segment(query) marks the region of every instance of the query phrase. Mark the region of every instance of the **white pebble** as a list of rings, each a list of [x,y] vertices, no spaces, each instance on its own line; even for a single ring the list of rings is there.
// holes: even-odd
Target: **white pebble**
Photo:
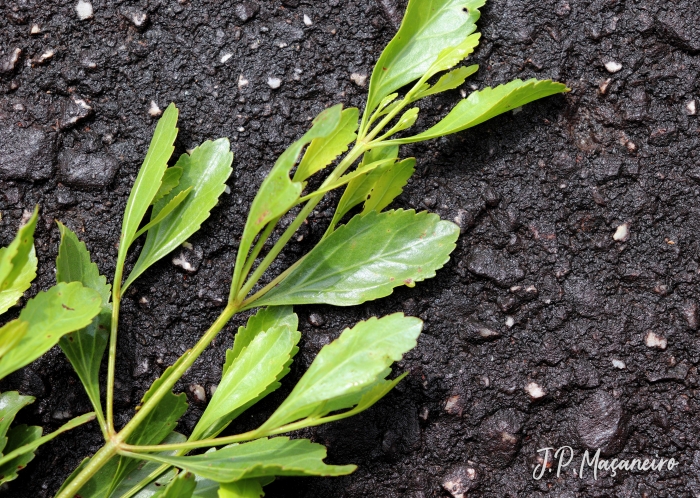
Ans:
[[[293,77],[292,75],[293,80],[298,81],[301,79],[301,75],[303,72],[303,70],[299,68],[296,68],[295,67]]]
[[[655,348],[663,350],[667,348],[667,339],[664,337],[656,334],[656,333],[649,331],[645,338],[645,343],[647,347],[651,348]]]
[[[621,370],[626,368],[626,364],[622,361],[617,359],[612,359],[612,364],[614,368],[621,369]]]
[[[306,26],[312,26],[313,23],[311,19],[308,15],[304,14],[303,21]]]
[[[186,241],[181,244],[185,249],[192,251],[194,248],[192,244]]]
[[[75,8],[77,14],[80,20],[84,20],[89,19],[93,17],[93,9],[92,4],[88,1],[83,0],[79,0]]]
[[[512,111],[513,115],[516,115],[523,111],[522,106],[515,108]]]
[[[280,42],[279,44],[278,42],[278,47],[281,48],[285,48],[289,45],[285,42]]]
[[[686,104],[686,108],[687,114],[692,116],[697,114],[696,106],[696,102],[695,100],[691,100]]]
[[[363,74],[356,73],[352,73],[350,77],[351,80],[357,85],[361,87],[364,87],[366,83],[367,77],[367,75]]]
[[[619,72],[622,68],[623,66],[619,63],[614,61],[610,61],[605,63],[605,67],[607,71],[611,73],[615,73]]]
[[[249,84],[249,80],[247,79],[241,74],[239,77],[238,84],[238,88],[240,89],[248,85]]]
[[[617,241],[624,242],[628,240],[629,236],[629,223],[625,223],[618,226],[612,238]]]
[[[46,51],[39,57],[38,62],[42,63],[50,59],[55,55],[55,51],[52,49],[50,49]]]
[[[174,257],[172,260],[173,265],[178,266],[189,272],[194,272],[195,268],[185,259],[183,254],[181,254],[180,257]]]
[[[511,316],[507,316],[506,319],[505,323],[508,328],[512,328],[514,326],[515,322],[514,318]]]
[[[244,133],[245,129],[244,127],[239,127],[238,126],[237,131],[242,133],[243,131]]]
[[[542,387],[538,384],[534,382],[529,382],[525,389],[529,396],[533,399],[538,399],[544,397],[546,393]]]
[[[149,115],[153,117],[157,117],[161,115],[162,111],[154,100],[152,100],[148,111]]]
[[[143,26],[147,19],[147,14],[142,12],[133,12],[130,18],[133,23],[137,28]]]
[[[226,184],[224,191],[227,194],[231,194],[231,190],[229,186],[227,185]]]
[[[197,401],[202,402],[206,401],[206,394],[205,390],[201,385],[197,384],[193,384],[188,387]]]
[[[604,95],[607,94],[608,89],[610,84],[612,80],[613,79],[609,78],[604,81],[600,83],[599,88],[600,93]]]
[[[279,88],[281,85],[281,79],[273,77],[269,77],[267,81],[268,84],[270,88],[275,89]]]
[[[220,62],[223,63],[227,62],[233,55],[232,53],[226,53],[220,58]]]
[[[41,33],[41,29],[39,25],[37,24],[33,24],[30,31],[30,34],[35,35]]]

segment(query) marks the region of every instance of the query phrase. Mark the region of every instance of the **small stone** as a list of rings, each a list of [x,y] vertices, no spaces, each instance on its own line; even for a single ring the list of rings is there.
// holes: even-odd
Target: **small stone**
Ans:
[[[611,73],[615,73],[619,72],[622,68],[623,66],[619,63],[614,61],[610,61],[605,63],[605,67],[607,71]]]
[[[308,27],[312,26],[313,24],[313,23],[310,17],[306,14],[304,14],[303,19],[304,24]]]
[[[190,384],[189,389],[196,401],[203,404],[206,400],[206,392],[203,386],[196,384]]]
[[[686,105],[686,111],[687,115],[692,116],[696,115],[697,111],[696,106],[696,101],[694,100],[690,100]]]
[[[238,84],[238,88],[240,89],[248,85],[249,84],[249,80],[247,79],[241,74],[240,76],[239,74]]]
[[[361,87],[363,87],[366,85],[367,75],[365,74],[356,73],[352,73],[350,77],[351,80],[357,85]]]
[[[444,489],[451,494],[452,498],[466,498],[469,491],[478,487],[479,483],[479,474],[474,466],[455,466],[444,477],[441,484]]]
[[[8,74],[13,72],[15,68],[20,56],[23,51],[19,48],[15,48],[12,52],[1,61],[0,62],[0,73],[4,74]]]
[[[10,123],[0,127],[0,179],[9,179],[29,181],[40,180],[45,180],[51,177],[54,169],[56,136],[48,133],[37,127],[21,128]]]
[[[699,327],[698,310],[698,306],[695,302],[689,301],[684,304],[682,308],[682,312],[690,329],[696,331]]]
[[[479,343],[496,340],[501,337],[501,333],[493,328],[474,320],[468,319],[458,324],[458,332],[461,339],[474,343]]]
[[[52,414],[52,418],[59,421],[64,420],[70,419],[72,417],[72,413],[69,411],[63,411],[57,410],[59,411],[54,411]]]
[[[581,406],[576,409],[577,415],[575,422],[575,428],[582,446],[594,451],[600,449],[602,454],[607,456],[618,452],[624,447],[627,435],[627,417],[620,402],[608,393],[599,391],[592,396]]]
[[[152,100],[150,104],[150,106],[148,112],[150,116],[155,118],[160,116],[162,115],[162,111],[154,100]]]
[[[506,319],[505,323],[508,328],[512,328],[514,326],[515,322],[514,318],[511,316],[507,316]]]
[[[629,224],[625,223],[618,226],[613,236],[614,241],[624,242],[629,239]]]
[[[503,468],[509,465],[518,453],[521,443],[521,432],[526,416],[521,412],[513,408],[506,408],[498,411],[482,423],[479,429],[478,438],[481,444],[481,454],[487,461],[495,466]]]
[[[52,58],[55,54],[55,51],[53,49],[49,49],[37,58],[32,60],[32,65],[41,65]]]
[[[447,400],[445,406],[445,410],[448,414],[453,415],[460,417],[462,414],[465,407],[465,403],[463,399],[460,395],[451,395]]]
[[[84,100],[74,95],[71,100],[63,103],[61,111],[61,116],[58,121],[58,125],[61,130],[69,129],[76,125],[79,122],[91,115],[93,111],[92,107]]]
[[[308,318],[308,322],[315,327],[320,327],[324,325],[325,321],[322,316],[315,313],[311,313]]]
[[[612,366],[616,368],[622,370],[626,368],[626,364],[622,361],[617,359],[612,359]]]
[[[523,278],[525,274],[515,259],[508,254],[495,250],[489,247],[478,246],[472,249],[467,261],[469,271],[475,274],[492,280],[501,287],[509,287]]]
[[[610,77],[599,84],[599,91],[601,95],[606,95],[610,84],[612,80]]]
[[[225,63],[233,57],[233,53],[226,53],[220,58],[220,62],[222,63]]]
[[[138,29],[144,28],[147,24],[148,16],[145,12],[132,8],[127,8],[121,12],[122,16],[126,18],[130,22]]]
[[[269,87],[273,89],[276,89],[280,87],[282,82],[281,79],[273,77],[269,77],[267,81]]]
[[[41,29],[39,25],[37,24],[33,24],[31,28],[30,33],[32,35],[40,34],[41,33]]]
[[[542,387],[538,384],[534,382],[531,382],[526,385],[525,390],[531,399],[536,400],[543,397],[547,394]]]
[[[180,251],[172,260],[172,264],[181,268],[189,273],[193,273],[197,271],[203,259],[203,251],[198,247],[186,247],[184,243]]]
[[[62,180],[66,185],[71,186],[87,188],[103,188],[108,186],[112,181],[119,166],[118,160],[114,157],[109,155],[97,153],[87,154],[69,149],[62,152],[59,158],[59,172]]]
[[[646,346],[650,348],[654,348],[662,350],[665,350],[667,346],[667,340],[666,338],[651,331],[649,331],[645,337],[645,342]]]
[[[89,19],[93,17],[93,9],[92,4],[88,1],[83,0],[79,0],[75,8],[77,15],[80,20],[85,20]]]
[[[213,396],[215,393],[218,387],[218,384],[212,384],[209,389],[210,393],[210,396]]]
[[[256,16],[258,13],[260,8],[258,4],[251,2],[242,2],[237,4],[234,8],[234,13],[239,20],[244,23]]]

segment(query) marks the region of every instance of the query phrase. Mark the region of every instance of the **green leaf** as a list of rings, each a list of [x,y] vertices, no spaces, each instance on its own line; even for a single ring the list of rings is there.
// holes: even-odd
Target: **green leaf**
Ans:
[[[407,184],[408,180],[415,171],[415,158],[409,158],[383,169],[382,173],[377,177],[364,205],[363,214],[372,211],[380,212],[392,202],[397,197],[403,192],[403,187]]]
[[[9,392],[0,393],[0,454],[2,454],[7,443],[7,439],[6,435],[9,428],[19,410],[31,403],[34,402],[35,398],[31,396],[25,396],[21,395],[16,391],[7,391]]]
[[[218,494],[219,498],[261,498],[265,496],[262,485],[258,479],[247,479],[229,483],[221,483]]]
[[[348,150],[349,144],[353,142],[357,137],[356,132],[358,125],[359,110],[356,108],[349,108],[342,111],[340,122],[336,129],[329,135],[321,138],[317,138],[312,141],[306,151],[294,175],[294,182],[302,182],[317,172],[323,169],[327,166],[341,154]]]
[[[135,239],[150,230],[162,221],[176,208],[183,203],[193,188],[191,185],[189,188],[180,192],[165,205],[150,222],[141,228],[135,235]]]
[[[111,310],[103,309],[88,326],[78,331],[67,334],[59,339],[59,345],[73,367],[82,383],[95,410],[103,417],[100,395],[99,375],[102,359],[108,343],[111,320]]]
[[[174,150],[174,142],[178,131],[177,126],[178,110],[172,102],[164,112],[157,125],[146,156],[138,174],[128,199],[123,219],[119,251],[119,261],[124,261],[129,245],[133,242],[135,234],[146,212],[160,190],[168,162]]]
[[[61,239],[56,265],[56,282],[80,282],[86,287],[97,291],[102,299],[102,305],[107,307],[110,300],[111,287],[105,276],[100,275],[97,265],[91,261],[90,254],[83,242],[79,240],[76,234],[64,225],[58,222]]]
[[[152,201],[153,205],[159,200],[166,196],[174,188],[178,185],[183,172],[181,167],[174,166],[166,169],[162,178],[160,187]]]
[[[388,168],[392,166],[393,161],[388,164],[374,169],[365,174],[350,181],[347,186],[339,202],[330,225],[326,236],[332,232],[343,217],[354,207],[366,201],[377,179],[382,176],[383,172]],[[399,150],[399,146],[389,146],[372,149],[365,153],[362,162],[358,170],[371,163],[383,160],[396,160]]]
[[[79,240],[75,233],[62,224],[58,223],[61,239],[56,265],[56,278],[59,283],[79,282],[86,287],[98,292],[102,301],[102,310],[86,328],[63,336],[60,340],[59,345],[74,368],[101,420],[103,419],[99,385],[99,372],[102,358],[108,342],[111,313],[110,299],[111,287],[104,276],[100,275],[97,265],[91,261],[90,254],[83,242]]]
[[[507,84],[474,92],[455,106],[449,114],[434,126],[424,132],[414,136],[392,140],[391,144],[402,144],[423,141],[455,133],[477,125],[507,111],[515,109],[535,100],[567,91],[567,87],[563,84],[547,80],[540,80],[532,79],[525,81],[517,79]]]
[[[254,336],[238,353],[231,362],[227,356],[226,369],[210,402],[192,433],[190,440],[204,439],[216,435],[231,422],[233,415],[238,415],[240,407],[249,406],[249,402],[259,400],[260,395],[267,392],[268,388],[278,382],[279,377],[288,366],[301,335],[296,329],[296,315],[291,312],[291,307],[286,307],[290,315],[282,316],[274,308],[260,312],[249,322],[244,340],[254,333]],[[294,322],[294,328],[290,327],[289,322]],[[274,320],[274,324],[268,324]]]
[[[436,271],[447,262],[459,235],[459,228],[453,223],[440,220],[437,215],[424,212],[393,210],[381,213],[371,212],[363,216],[356,216],[319,243],[280,283],[254,302],[253,306],[259,306],[325,303],[340,306],[350,306],[387,296],[398,285],[412,286],[417,282],[433,277]]]
[[[0,359],[0,378],[30,363],[42,355],[57,343],[62,336],[87,326],[101,309],[101,298],[97,292],[84,286],[78,282],[70,283],[60,283],[44,292],[40,292],[36,297],[28,301],[17,320],[28,323],[27,332],[18,343]]]
[[[157,493],[153,498],[192,498],[196,485],[194,475],[189,473],[181,473],[168,484],[168,486]]]
[[[267,224],[281,216],[291,208],[299,197],[303,188],[303,183],[290,179],[289,174],[296,162],[304,146],[316,139],[328,137],[340,126],[342,113],[342,105],[338,104],[325,110],[317,116],[311,129],[304,134],[302,138],[292,144],[278,159],[270,172],[263,181],[260,188],[251,205],[239,247],[236,261],[234,277],[232,281],[230,299],[234,297],[242,269],[254,239]]]
[[[9,321],[5,326],[0,327],[0,358],[1,358],[18,344],[25,335],[29,327],[28,323],[17,320]]]
[[[391,364],[401,359],[404,353],[415,347],[422,325],[421,320],[396,313],[379,319],[375,317],[357,324],[351,329],[345,329],[338,339],[323,347],[291,393],[269,419],[259,428],[261,432],[281,427],[289,423],[311,416],[320,417],[329,412],[352,406],[358,403],[360,397],[352,396],[356,393],[361,393],[388,375]]]
[[[429,78],[438,73],[444,71],[453,67],[470,55],[479,44],[480,33],[476,33],[469,36],[460,43],[456,45],[446,48],[440,52],[437,58],[428,69],[425,79]]]
[[[473,65],[466,67],[461,67],[447,73],[442,76],[434,86],[427,85],[423,91],[419,92],[414,96],[413,101],[418,100],[434,94],[440,93],[446,91],[455,89],[462,85],[466,79],[477,71],[479,67],[478,65]]]
[[[0,315],[15,305],[29,287],[36,276],[37,260],[35,253],[33,236],[38,216],[38,206],[26,224],[19,229],[17,234],[9,246],[0,249]]]
[[[41,427],[36,426],[18,425],[9,430],[7,434],[8,442],[5,451],[8,454],[21,447],[32,443],[40,438],[42,431]],[[35,456],[33,451],[23,452],[22,453],[0,465],[0,484],[14,480],[17,476],[17,472],[25,467]]]
[[[392,135],[399,132],[409,128],[416,122],[419,112],[419,108],[415,107],[417,108],[412,108],[407,111],[401,116],[396,124],[390,130],[387,135]]]
[[[231,165],[233,158],[228,139],[223,138],[215,141],[207,141],[197,147],[189,154],[183,154],[175,166],[182,168],[182,175],[178,185],[154,205],[151,221],[157,220],[162,212],[172,208],[171,202],[185,194],[185,199],[170,212],[158,223],[148,230],[146,241],[132,272],[124,285],[124,289],[150,266],[184,242],[199,229],[201,225],[208,217],[226,187],[225,183],[232,171]],[[192,187],[189,195],[183,193]]]
[[[365,113],[370,113],[384,97],[394,92],[409,83],[425,75],[444,50],[462,44],[476,29],[476,23],[480,15],[478,8],[484,5],[485,0],[410,0],[399,31],[384,50],[376,64],[371,77],[368,100]]]
[[[34,451],[40,446],[50,441],[59,435],[78,426],[86,423],[95,419],[95,414],[91,412],[72,419],[55,431],[42,437],[41,435],[42,431],[40,427],[17,426],[9,431],[8,436],[9,441],[5,449],[4,454],[0,460],[0,483],[14,479],[17,470],[21,470],[30,461],[34,458]]]
[[[285,436],[270,439],[264,438],[247,443],[232,445],[200,455],[182,457],[141,454],[132,454],[137,458],[169,464],[208,479],[220,482],[231,482],[246,479],[270,476],[332,476],[345,475],[354,471],[356,467],[352,465],[340,466],[327,465],[322,461],[326,456],[326,448],[305,439],[291,440]]]

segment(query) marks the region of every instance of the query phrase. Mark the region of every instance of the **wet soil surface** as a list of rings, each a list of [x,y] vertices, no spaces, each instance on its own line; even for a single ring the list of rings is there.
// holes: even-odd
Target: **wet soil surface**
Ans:
[[[450,262],[434,279],[357,308],[298,307],[303,334],[301,351],[285,387],[239,419],[234,430],[253,428],[270,413],[323,346],[359,319],[400,311],[423,318],[426,327],[417,347],[399,365],[411,374],[387,398],[362,416],[300,433],[328,446],[330,462],[359,464],[354,475],[332,479],[281,479],[267,488],[267,497],[631,497],[688,497],[700,494],[699,345],[700,132],[696,114],[700,96],[700,11],[694,0],[542,0],[493,0],[482,11],[483,42],[473,58],[482,66],[464,90],[532,76],[567,82],[572,92],[529,105],[464,133],[402,150],[418,159],[417,172],[395,206],[431,210],[461,225],[462,235]],[[0,15],[0,246],[10,242],[24,212],[38,203],[42,208],[36,235],[40,269],[30,294],[51,286],[59,236],[55,218],[79,232],[103,273],[112,276],[122,211],[155,124],[148,108],[176,102],[181,110],[177,154],[209,138],[230,137],[236,161],[229,188],[186,254],[196,271],[188,273],[167,258],[143,275],[124,298],[119,343],[117,398],[118,424],[123,424],[150,383],[197,339],[221,310],[248,204],[274,159],[308,127],[310,119],[330,104],[362,105],[367,91],[360,83],[394,32],[404,4],[393,0],[327,1],[93,1],[94,17],[80,21],[73,1],[3,0]],[[50,429],[90,408],[77,378],[59,351],[53,351],[3,384],[38,398],[18,419]],[[99,448],[101,437],[94,423],[41,448],[36,458],[3,493],[17,498],[51,496],[80,460]],[[190,431],[204,405],[192,394],[199,385],[209,394],[241,317],[236,317],[176,388],[189,394],[191,407],[178,429]],[[625,472],[575,475],[585,448],[616,458],[672,457],[681,464],[672,471]],[[333,197],[319,206],[270,274],[280,271],[313,246],[332,216]],[[554,472],[533,480],[538,448],[567,446],[577,451],[573,463],[558,479]],[[418,127],[432,124],[462,97],[457,90],[424,103]],[[268,78],[278,78],[282,85],[273,90]]]

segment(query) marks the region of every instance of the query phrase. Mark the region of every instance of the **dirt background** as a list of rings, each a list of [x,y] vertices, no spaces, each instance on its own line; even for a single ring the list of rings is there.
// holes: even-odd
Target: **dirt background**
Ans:
[[[417,156],[417,172],[395,206],[431,210],[461,225],[463,233],[449,264],[434,279],[380,301],[349,309],[315,306],[297,308],[303,333],[300,353],[284,388],[240,418],[233,429],[251,429],[273,410],[323,345],[360,319],[400,311],[423,318],[426,327],[418,345],[399,365],[411,373],[382,403],[358,417],[302,433],[328,446],[330,462],[359,464],[356,474],[336,479],[283,479],[268,487],[267,497],[450,497],[442,485],[448,482],[455,496],[514,497],[688,497],[700,494],[700,422],[698,418],[699,300],[700,140],[696,110],[700,93],[700,10],[694,0],[541,0],[490,0],[478,25],[484,39],[474,58],[482,67],[463,89],[504,83],[515,77],[553,78],[567,83],[572,92],[529,105],[468,132],[402,150],[402,156]],[[197,270],[188,274],[166,258],[140,278],[124,299],[119,342],[117,399],[118,425],[125,422],[148,385],[207,329],[223,305],[247,206],[276,157],[308,127],[310,118],[331,104],[363,105],[367,90],[351,80],[351,74],[369,75],[374,62],[394,33],[405,3],[392,0],[327,1],[93,1],[94,18],[79,21],[73,1],[0,0],[0,246],[9,243],[25,210],[42,206],[36,237],[40,268],[30,295],[53,284],[59,219],[81,235],[103,273],[112,276],[122,211],[155,124],[148,111],[152,100],[162,109],[173,100],[181,109],[177,154],[207,139],[230,137],[235,157],[230,187],[186,255]],[[2,384],[38,398],[18,419],[51,429],[90,408],[78,380],[59,351],[53,351]],[[93,423],[41,448],[36,458],[4,492],[5,497],[50,497],[81,459],[100,447],[100,433]],[[180,424],[182,432],[192,428],[203,406],[191,393],[198,384],[208,391],[217,381],[225,351],[245,316],[235,318],[176,388],[189,394],[191,408]],[[580,479],[573,473],[587,447],[620,458],[664,456],[681,462],[673,472],[624,472]],[[275,274],[313,246],[332,216],[333,197],[319,206],[280,260]],[[568,473],[532,479],[538,448],[571,445],[578,453]],[[462,97],[456,90],[425,103],[417,127],[431,125]],[[621,224],[629,226],[627,241],[612,239]],[[270,77],[282,80],[278,90],[267,85]],[[612,61],[622,67],[613,74],[604,65]]]

